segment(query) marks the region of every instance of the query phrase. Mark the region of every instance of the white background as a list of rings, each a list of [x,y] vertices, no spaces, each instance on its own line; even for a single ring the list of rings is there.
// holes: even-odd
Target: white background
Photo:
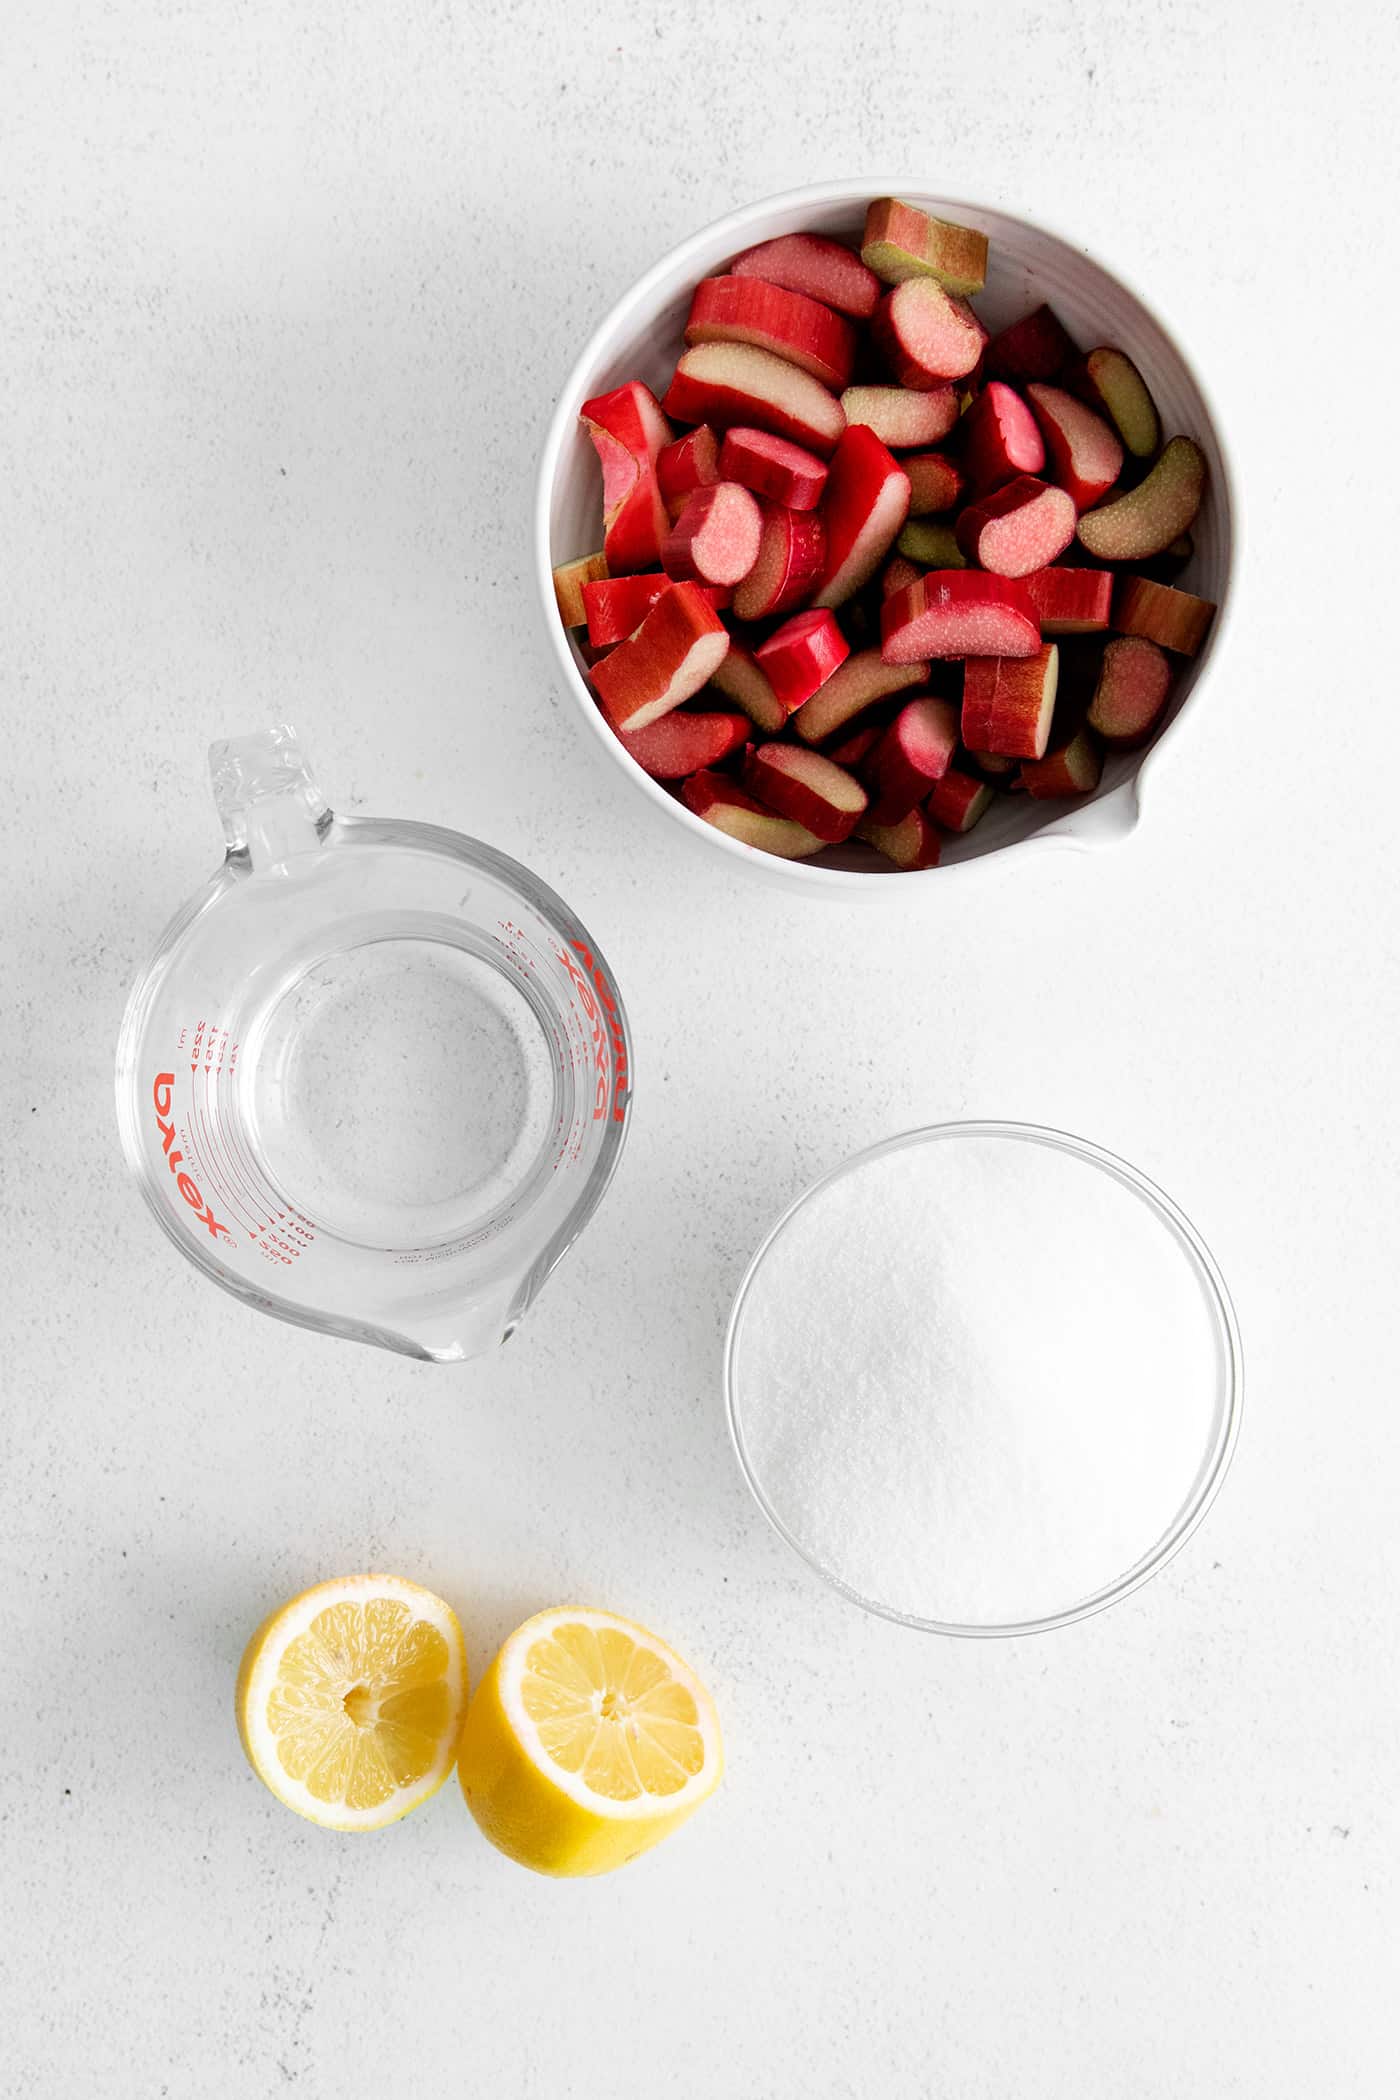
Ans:
[[[10,0],[0,75],[0,539],[3,543],[3,1616],[1,2085],[8,2096],[645,2095],[1090,2100],[1382,2095],[1395,2091],[1397,1406],[1397,809],[1396,196],[1400,42],[1387,6],[1043,5],[959,9],[644,5]],[[578,343],[642,267],[699,224],[765,192],[872,166],[1042,217],[1127,271],[1193,344],[1235,447],[1250,539],[1235,628],[1130,846],[869,909],[770,892],[652,815],[572,715],[535,604],[526,539],[536,448]],[[466,1370],[424,1368],[263,1321],[197,1278],[155,1231],[117,1154],[109,1068],[125,988],[168,915],[218,859],[202,756],[210,738],[291,715],[336,802],[479,832],[557,884],[606,947],[636,1026],[639,1095],[629,1148],[606,1207],[506,1352]],[[780,1206],[845,1152],[907,1125],[968,1114],[1016,1116],[1078,1130],[1141,1164],[1201,1225],[1233,1286],[1248,1353],[1250,1396],[1236,1469],[1206,1526],[1170,1570],[1118,1610],[1041,1641],[961,1646],[875,1624],[820,1589],[765,1529],[730,1460],[717,1385],[721,1323],[749,1249]],[[654,1622],[712,1683],[729,1736],[727,1785],[680,1838],[617,1878],[568,1886],[532,1879],[489,1851],[453,1791],[374,1839],[326,1836],[281,1810],[243,1765],[230,1714],[238,1653],[264,1610],[313,1578],[366,1565],[419,1576],[460,1608],[475,1667],[530,1608],[590,1599]]]

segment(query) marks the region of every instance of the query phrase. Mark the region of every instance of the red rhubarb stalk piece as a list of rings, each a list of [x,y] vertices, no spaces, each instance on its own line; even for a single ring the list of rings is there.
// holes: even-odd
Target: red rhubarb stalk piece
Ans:
[[[766,675],[757,664],[749,647],[732,637],[730,648],[711,677],[710,684],[727,699],[743,710],[755,727],[766,736],[777,736],[787,720],[789,711],[779,699]]]
[[[664,574],[652,573],[591,581],[583,586],[582,594],[586,610],[589,644],[596,648],[605,649],[615,646],[636,631],[654,604],[671,586],[671,579]]]
[[[825,527],[819,512],[795,512],[771,503],[762,505],[762,528],[757,559],[735,593],[734,610],[740,620],[753,621],[778,617],[806,603],[822,574],[825,554]]]
[[[737,483],[719,482],[694,492],[661,545],[661,562],[667,574],[677,581],[692,581],[724,586],[737,584],[748,574],[757,558],[762,532],[762,516],[755,498]]]
[[[952,510],[961,498],[964,487],[964,476],[956,463],[942,452],[931,451],[912,454],[902,459],[900,463],[909,477],[911,488],[910,517],[915,519]]]
[[[686,779],[680,794],[685,806],[710,825],[750,846],[784,858],[800,859],[820,851],[823,842],[805,827],[764,807],[724,774],[703,770]]]
[[[933,277],[913,277],[897,285],[882,300],[872,321],[872,339],[892,374],[900,385],[922,391],[937,389],[950,381],[963,379],[978,366],[987,333],[968,302],[944,290]]]
[[[1100,632],[1109,627],[1114,579],[1111,571],[1050,566],[1032,573],[1025,580],[1044,637]]]
[[[1039,627],[1027,589],[1022,581],[973,570],[935,570],[888,598],[882,608],[882,655],[886,663],[964,657],[1035,657],[1041,650]]]
[[[915,808],[895,825],[874,823],[868,816],[857,828],[856,836],[870,844],[901,870],[909,871],[935,867],[938,863],[941,851],[941,836],[923,809]]]
[[[1115,588],[1112,626],[1121,633],[1142,636],[1180,655],[1197,655],[1216,610],[1215,604],[1180,589],[1137,576],[1121,577]]]
[[[1096,737],[1087,729],[1081,728],[1065,742],[1047,751],[1042,760],[1022,762],[1019,776],[1022,787],[1035,799],[1057,799],[1090,793],[1098,785],[1102,771],[1102,750]]]
[[[695,290],[685,330],[686,344],[725,342],[745,343],[769,351],[838,391],[849,382],[855,356],[856,334],[850,322],[813,299],[750,275],[733,275],[703,279]]]
[[[620,732],[635,733],[682,703],[708,682],[729,649],[729,635],[721,619],[698,586],[681,582],[662,594],[636,632],[593,667],[590,675],[609,725]]]
[[[1009,385],[993,380],[977,397],[962,423],[963,461],[968,487],[975,496],[985,493],[1022,474],[1039,475],[1045,464],[1044,442],[1035,419],[1027,404]]]
[[[1137,635],[1110,641],[1105,648],[1097,682],[1086,721],[1110,750],[1134,749],[1147,740],[1166,706],[1172,675],[1168,657],[1157,643]]]
[[[849,655],[849,645],[829,610],[810,610],[791,617],[754,651],[756,661],[769,679],[780,702],[791,711],[801,708]]]
[[[847,246],[824,236],[803,233],[778,237],[742,252],[730,265],[731,275],[754,277],[812,298],[842,313],[864,320],[872,314],[883,289],[879,280]]]
[[[1064,383],[1091,407],[1108,416],[1127,451],[1139,459],[1149,459],[1157,452],[1161,436],[1160,420],[1153,399],[1137,367],[1123,351],[1110,347],[1096,348],[1064,374]]]
[[[956,527],[957,541],[964,554],[983,569],[1002,576],[1024,577],[1056,560],[1075,539],[1076,509],[1069,494],[1031,476],[1020,476],[961,511]]]
[[[815,606],[832,608],[842,605],[872,577],[889,550],[908,513],[909,479],[877,436],[863,424],[848,427],[833,455],[822,511],[826,537],[825,564],[813,601]]]
[[[718,765],[747,743],[753,725],[745,714],[698,712],[676,709],[639,731],[620,736],[625,749],[650,776],[665,780],[682,779],[701,769]]]
[[[886,663],[878,650],[871,648],[852,654],[797,714],[793,725],[798,736],[807,744],[816,744],[837,733],[872,704],[928,682],[931,667],[928,661],[913,660],[897,664]]]
[[[600,551],[557,566],[552,571],[556,599],[562,622],[567,629],[583,625],[588,617],[587,605],[583,595],[584,585],[608,577],[606,556]]]
[[[1034,656],[1018,659],[985,655],[970,659],[965,668],[961,726],[963,742],[970,751],[1023,759],[1040,759],[1047,751],[1058,679],[1058,649],[1053,643],[1040,647]]]
[[[1123,467],[1123,447],[1111,425],[1062,388],[1032,383],[1025,390],[1043,435],[1048,457],[1047,477],[1069,494],[1078,512],[1097,504],[1116,483]]]
[[[1171,440],[1147,475],[1135,488],[1081,517],[1077,536],[1086,550],[1098,560],[1133,561],[1161,553],[1193,524],[1204,494],[1206,478],[1205,457],[1192,439],[1178,435]]]
[[[714,430],[703,424],[661,449],[657,461],[658,480],[669,517],[674,521],[691,495],[698,489],[732,477],[721,474],[718,462],[718,445]]]
[[[828,464],[807,449],[765,431],[737,426],[726,432],[719,456],[720,477],[744,485],[756,494],[795,511],[809,511],[819,503],[827,480]]]
[[[988,783],[951,766],[935,785],[927,801],[927,812],[944,829],[961,834],[970,831],[985,813],[993,798],[993,792]]]
[[[867,792],[853,775],[828,757],[798,746],[773,742],[749,751],[742,775],[744,787],[764,805],[801,824],[827,843],[838,843],[849,837],[868,806]]]
[[[966,297],[984,289],[988,248],[986,236],[973,229],[939,219],[894,197],[873,200],[867,210],[861,259],[882,281],[896,286],[906,281],[930,280],[955,295]]]
[[[666,413],[685,423],[707,421],[720,430],[739,424],[770,430],[824,456],[830,455],[846,423],[841,403],[819,381],[766,350],[739,343],[699,344],[683,353],[665,398]]]
[[[863,385],[848,388],[840,398],[848,425],[868,427],[885,445],[895,450],[933,445],[945,438],[958,422],[960,406],[956,391],[949,385],[922,392],[897,386]]]
[[[1015,382],[1055,380],[1078,355],[1075,345],[1051,307],[1043,303],[991,338],[985,354],[984,368],[989,378]]]
[[[896,823],[925,798],[949,768],[959,743],[959,711],[953,702],[924,696],[906,704],[885,732],[868,761],[867,772],[874,791],[870,815],[875,823]]]
[[[656,567],[668,521],[656,471],[658,455],[671,439],[670,426],[650,389],[635,380],[585,402],[579,413],[598,454],[603,476],[604,549],[611,575]]]

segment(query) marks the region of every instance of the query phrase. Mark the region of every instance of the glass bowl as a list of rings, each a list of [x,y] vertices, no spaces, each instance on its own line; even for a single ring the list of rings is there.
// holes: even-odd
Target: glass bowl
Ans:
[[[813,1184],[781,1216],[758,1248],[736,1295],[724,1350],[724,1396],[735,1453],[749,1488],[775,1531],[827,1582],[869,1612],[929,1631],[974,1638],[1007,1637],[1068,1625],[1123,1599],[1166,1565],[1194,1531],[1220,1488],[1237,1441],[1242,1403],[1242,1353],[1235,1315],[1220,1271],[1203,1239],[1177,1205],[1139,1171],[1102,1148],[1062,1132],[1020,1123],[975,1120],[913,1130],[858,1153]],[[859,1352],[858,1325],[836,1300],[831,1327],[819,1337],[821,1363],[833,1362],[834,1402],[809,1419],[799,1412],[813,1389],[799,1381],[784,1400],[780,1327],[787,1285],[824,1261],[849,1258],[832,1240],[833,1192],[857,1192],[870,1202],[878,1287],[881,1190],[898,1176],[948,1194],[954,1231],[929,1243],[930,1268],[949,1310],[949,1364],[955,1364],[960,1260],[967,1294],[985,1286],[961,1245],[1014,1246],[1022,1191],[1033,1184],[1081,1207],[1077,1236],[1067,1206],[1065,1228],[1045,1250],[1038,1308],[1031,1314],[1012,1270],[1006,1310],[1035,1318],[1044,1349],[1042,1383],[1053,1375],[1054,1349],[1101,1349],[1100,1375],[1121,1383],[1126,1404],[1083,1450],[1069,1437],[1053,1453],[1075,1495],[1143,1484],[1161,1519],[1072,1594],[1044,1593],[1016,1613],[945,1608],[963,1576],[873,1579],[858,1566],[862,1537],[895,1540],[900,1512],[920,1522],[919,1546],[941,1550],[925,1519],[937,1493],[957,1496],[957,1481],[915,1461],[897,1439],[908,1427],[877,1394],[873,1427],[865,1358],[843,1364],[841,1349]],[[1017,1470],[1016,1454],[1006,1455],[997,1408],[987,1404],[993,1488]],[[799,1507],[791,1467],[812,1463],[817,1453],[820,1513]],[[983,1325],[973,1343],[987,1335],[990,1361],[1003,1342]],[[960,1370],[969,1395],[984,1360]],[[851,1500],[873,1478],[883,1499]],[[920,1434],[941,1435],[936,1407]],[[1083,1291],[1063,1291],[1064,1276],[1083,1278]],[[1124,1361],[1125,1335],[1137,1356]]]

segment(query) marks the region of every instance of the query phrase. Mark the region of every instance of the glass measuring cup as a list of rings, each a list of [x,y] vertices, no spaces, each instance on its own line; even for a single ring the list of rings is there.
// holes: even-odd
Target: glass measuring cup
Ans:
[[[295,1323],[436,1362],[477,1356],[507,1338],[600,1201],[620,1157],[631,1098],[631,1053],[624,1009],[596,944],[560,899],[526,869],[486,845],[432,825],[335,815],[318,789],[293,730],[283,727],[212,746],[209,765],[228,850],[223,867],[175,916],[130,995],[120,1035],[115,1076],[123,1149],[162,1228],[200,1271],[253,1306]]]

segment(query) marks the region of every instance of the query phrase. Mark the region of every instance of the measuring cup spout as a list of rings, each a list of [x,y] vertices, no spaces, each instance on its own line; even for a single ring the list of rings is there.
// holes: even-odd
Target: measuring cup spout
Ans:
[[[334,816],[312,773],[295,730],[287,724],[212,744],[209,753],[211,783],[224,831],[228,857],[257,871],[277,867],[299,854],[314,850],[323,842]]]

